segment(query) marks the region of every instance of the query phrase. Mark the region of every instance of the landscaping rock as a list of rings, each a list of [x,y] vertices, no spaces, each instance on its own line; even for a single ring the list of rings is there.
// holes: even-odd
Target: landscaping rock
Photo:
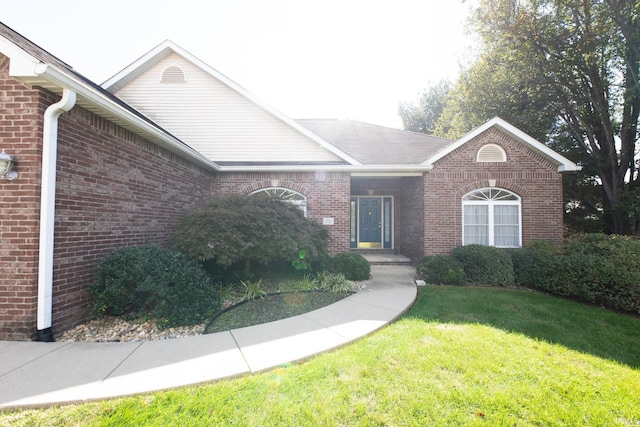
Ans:
[[[125,342],[170,339],[202,334],[205,324],[190,326],[162,329],[154,321],[134,320],[130,320],[114,317],[104,317],[104,318],[93,320],[65,332],[56,338],[57,341],[74,342]]]

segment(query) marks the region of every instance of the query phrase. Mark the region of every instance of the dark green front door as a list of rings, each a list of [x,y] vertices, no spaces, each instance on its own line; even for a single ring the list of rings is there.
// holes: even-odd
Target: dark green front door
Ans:
[[[381,208],[382,199],[378,197],[379,198],[360,198],[359,203],[359,237],[360,247],[377,248],[382,248],[382,206]]]

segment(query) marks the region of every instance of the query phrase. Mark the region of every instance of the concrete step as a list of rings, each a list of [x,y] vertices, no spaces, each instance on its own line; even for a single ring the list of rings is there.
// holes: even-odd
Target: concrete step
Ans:
[[[372,253],[366,253],[362,256],[372,265],[407,265],[411,263],[411,259],[403,255],[396,254],[390,253],[380,253],[376,254]]]

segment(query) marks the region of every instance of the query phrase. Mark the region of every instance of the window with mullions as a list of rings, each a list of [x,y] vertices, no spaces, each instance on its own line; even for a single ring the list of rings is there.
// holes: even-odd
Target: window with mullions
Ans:
[[[266,188],[255,191],[250,194],[251,196],[266,197],[281,200],[296,206],[303,212],[305,217],[307,216],[307,199],[304,195],[289,189],[278,187],[269,187],[271,188]]]
[[[469,193],[462,198],[463,211],[463,245],[477,244],[508,248],[521,246],[521,200],[519,196],[507,190],[495,188],[486,188]]]

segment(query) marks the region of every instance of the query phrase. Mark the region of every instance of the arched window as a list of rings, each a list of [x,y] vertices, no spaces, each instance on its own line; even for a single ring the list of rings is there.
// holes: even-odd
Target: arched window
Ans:
[[[307,212],[307,200],[305,196],[295,191],[286,188],[278,187],[270,187],[254,191],[249,195],[261,197],[268,197],[273,199],[277,199],[296,206],[301,209],[306,218]]]
[[[470,192],[462,198],[463,216],[463,245],[477,244],[508,248],[521,246],[521,200],[519,196],[507,190],[496,188],[486,188]]]
[[[498,145],[494,144],[486,144],[480,148],[477,154],[477,162],[506,162],[507,158],[506,153],[503,148]]]
[[[161,83],[186,83],[186,77],[184,71],[180,67],[176,66],[168,66],[163,72],[161,80]]]

